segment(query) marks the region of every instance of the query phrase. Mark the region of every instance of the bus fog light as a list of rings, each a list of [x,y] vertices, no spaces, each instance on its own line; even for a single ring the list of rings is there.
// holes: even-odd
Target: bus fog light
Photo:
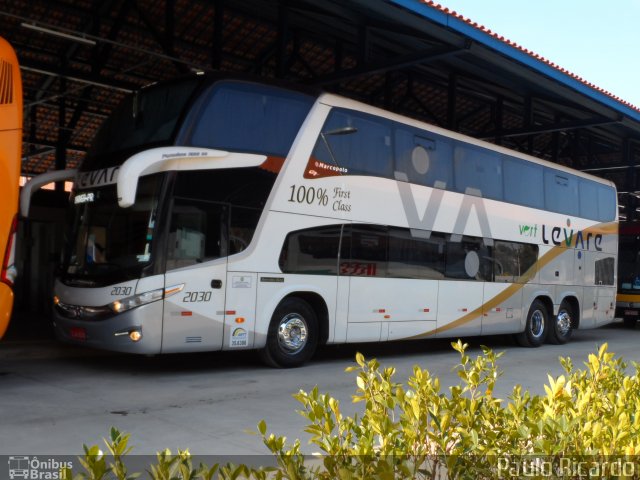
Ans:
[[[137,342],[142,339],[142,334],[141,332],[137,330],[134,330],[129,333],[129,337],[133,342]]]

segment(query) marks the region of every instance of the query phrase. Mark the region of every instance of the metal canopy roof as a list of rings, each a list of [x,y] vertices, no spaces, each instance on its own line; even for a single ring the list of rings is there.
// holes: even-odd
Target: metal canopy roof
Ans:
[[[519,46],[430,1],[412,0],[119,0],[0,0],[1,34],[13,44],[21,61],[25,96],[25,119],[23,173],[29,175],[56,168],[74,168],[81,161],[98,127],[127,91],[194,70],[239,72],[309,84],[578,169],[586,170],[615,181],[621,191],[640,192],[640,179],[636,173],[640,151],[640,110]],[[635,196],[627,194],[628,211],[635,210]]]

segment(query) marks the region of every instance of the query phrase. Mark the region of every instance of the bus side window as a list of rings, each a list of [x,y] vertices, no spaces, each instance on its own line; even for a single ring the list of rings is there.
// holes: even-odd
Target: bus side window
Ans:
[[[493,258],[491,248],[486,246],[481,238],[464,236],[461,241],[453,241],[449,240],[446,245],[445,277],[449,279],[493,281]]]
[[[292,232],[287,235],[282,248],[279,261],[279,266],[284,273],[290,273],[324,275],[338,275],[338,248],[340,244],[341,226],[336,226],[316,227]]]
[[[388,270],[388,227],[372,225],[353,225],[344,228],[341,250],[340,263],[340,275],[368,277],[386,277]]]
[[[586,218],[597,220],[604,222],[615,220],[615,193],[612,187],[585,180],[580,178],[579,183],[580,209],[580,216]]]
[[[538,254],[538,246],[533,244],[528,244],[515,242],[499,241],[494,241],[493,255],[494,263],[494,281],[498,282],[517,283],[523,282],[522,277],[536,262]]]
[[[389,227],[388,276],[396,278],[435,279],[444,279],[444,248],[445,242],[443,233],[431,232],[429,239],[413,236],[408,228]]]
[[[608,257],[595,261],[595,285],[614,285],[614,266],[615,264],[614,257]]]
[[[503,200],[502,177],[502,159],[500,154],[483,148],[461,142],[456,142],[454,149],[454,166],[455,190],[461,193],[467,193],[469,189],[478,190],[482,197],[497,200]]]
[[[346,169],[346,174],[357,175],[370,175],[392,179],[391,124],[387,120],[363,113],[334,109],[329,115],[316,142],[312,155],[312,159]]]
[[[451,188],[453,183],[452,164],[452,150],[451,141],[430,132],[423,131],[404,126],[397,125],[395,129],[395,169],[397,173],[404,174],[409,182],[432,187],[437,183],[443,188]]]
[[[262,211],[261,209],[232,205],[230,210],[229,227],[229,239],[228,254],[230,255],[241,252],[247,248],[252,239]]]
[[[226,207],[216,204],[179,198],[175,198],[173,205],[167,251],[167,270],[179,268],[214,259],[226,255]]]
[[[579,212],[578,178],[568,173],[549,168],[545,168],[544,177],[545,205],[546,209],[554,212],[577,216]]]
[[[542,209],[544,208],[544,196],[543,167],[539,165],[513,157],[504,156],[503,161],[504,179],[504,197],[505,201],[525,206]]]

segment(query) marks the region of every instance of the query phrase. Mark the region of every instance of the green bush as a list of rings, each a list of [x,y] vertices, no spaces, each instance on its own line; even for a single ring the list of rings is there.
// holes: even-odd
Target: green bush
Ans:
[[[262,420],[257,427],[265,444],[277,461],[277,467],[257,469],[242,465],[193,466],[188,451],[174,456],[168,450],[158,454],[157,463],[147,472],[152,479],[232,478],[321,479],[474,478],[509,478],[518,477],[547,478],[608,478],[640,475],[640,465],[635,456],[640,454],[640,366],[635,363],[633,376],[626,373],[627,365],[603,346],[585,362],[586,370],[575,369],[570,359],[560,358],[565,373],[556,378],[550,376],[545,396],[533,395],[516,385],[507,400],[494,397],[494,387],[501,374],[496,363],[501,356],[484,347],[482,354],[473,359],[466,353],[467,346],[459,341],[451,346],[460,353],[460,362],[455,368],[459,378],[458,384],[443,390],[437,377],[416,366],[405,385],[394,381],[395,368],[381,368],[376,359],[367,361],[360,353],[356,357],[357,366],[347,368],[347,372],[356,372],[356,392],[352,400],[363,403],[362,411],[352,417],[341,414],[339,401],[315,388],[309,392],[301,391],[294,396],[302,406],[300,413],[309,421],[306,430],[320,455],[311,459],[302,455],[300,440],[288,446],[285,438],[267,433],[267,424]],[[75,477],[99,480],[103,478],[134,479],[127,471],[122,458],[128,451],[128,437],[113,429],[107,446],[113,460],[108,463],[97,455],[98,447],[85,447],[84,472]]]

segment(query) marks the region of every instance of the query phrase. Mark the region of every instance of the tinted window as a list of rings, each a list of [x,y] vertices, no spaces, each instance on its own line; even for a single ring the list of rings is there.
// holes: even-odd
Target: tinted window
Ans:
[[[511,242],[495,241],[493,249],[494,267],[494,281],[499,282],[509,282],[509,283],[522,281],[521,277],[525,273],[535,264],[538,254],[538,246],[536,245]]]
[[[178,252],[173,253],[171,243],[168,252],[168,258],[179,259],[182,266],[186,257],[192,262],[215,258],[240,252],[248,246],[252,239],[265,203],[275,180],[276,175],[260,168],[250,168],[177,172],[174,188],[174,206],[171,225],[171,233],[184,238],[183,243],[190,245],[189,256]],[[201,250],[195,250],[196,236],[201,236],[205,253],[200,254]]]
[[[578,178],[573,175],[563,172],[551,169],[545,169],[544,175],[545,195],[545,206],[548,210],[569,215],[579,215],[579,207]]]
[[[595,261],[595,285],[614,285],[614,257],[609,257]]]
[[[340,274],[348,276],[387,276],[388,231],[386,227],[363,225],[353,225],[355,226],[345,227],[341,251]]]
[[[502,162],[499,154],[479,147],[458,142],[454,147],[454,162],[455,188],[457,192],[466,193],[469,188],[481,191],[481,197],[499,200],[503,200],[502,183]]]
[[[604,222],[614,221],[617,217],[617,202],[615,189],[609,186],[598,184],[598,215],[597,219]]]
[[[445,276],[450,279],[475,280],[493,281],[493,263],[490,249],[484,245],[482,239],[464,236],[461,242],[447,242],[446,249]]]
[[[117,151],[146,148],[161,145],[169,145],[173,143],[173,136],[187,104],[198,83],[198,79],[191,79],[187,81],[162,84],[143,89],[126,97],[109,118],[105,121],[95,138],[85,161],[82,166],[82,171],[89,171],[113,166],[119,163],[120,158],[109,154]]]
[[[595,219],[600,218],[599,211],[599,198],[598,194],[599,188],[598,184],[581,179],[579,183],[580,211],[580,216],[586,218],[591,218]]]
[[[176,198],[173,204],[168,245],[166,269],[171,270],[222,257],[227,254],[227,208],[219,204],[188,199]]]
[[[285,273],[316,274],[321,275],[336,275],[338,271],[338,251],[340,242],[341,226],[331,226],[327,227],[320,227],[293,232],[286,236],[279,262],[281,270]]]
[[[341,226],[337,225],[311,228],[290,233],[285,240],[279,262],[283,273],[293,273],[422,279],[451,279],[508,282],[523,281],[522,276],[536,264],[538,253],[538,245],[495,240],[493,248],[486,246],[481,238],[464,236],[460,241],[449,240],[450,235],[432,231],[428,239],[423,236],[427,232],[415,231],[405,228],[358,224]]]
[[[399,278],[411,278],[440,279],[444,278],[445,246],[444,235],[433,232],[429,239],[414,237],[409,229],[391,227],[389,231],[388,250],[388,276]]]
[[[329,115],[323,127],[312,154],[313,160],[319,160],[330,165],[346,168],[348,173],[353,175],[364,174],[392,178],[391,123],[381,118],[357,112],[334,109]]]
[[[313,102],[312,98],[305,95],[256,84],[223,82],[213,87],[201,103],[194,108],[194,113],[190,121],[192,127],[190,145],[233,151],[268,154],[282,157],[286,156]]]
[[[395,153],[396,171],[405,174],[409,182],[433,187],[437,182],[444,184],[444,188],[451,188],[453,184],[452,163],[453,158],[451,140],[425,131],[398,126],[395,131]]]
[[[540,209],[544,208],[544,197],[543,168],[542,166],[511,157],[505,157],[503,160],[503,166],[504,200],[508,202]]]
[[[158,206],[161,195],[164,173],[140,177],[134,205],[129,208],[120,208],[117,203],[116,185],[109,185],[87,191],[78,192],[74,195],[70,212],[73,217],[72,228],[64,258],[64,272],[74,276],[92,277],[97,280],[119,282],[130,273],[134,276],[140,276],[141,269],[152,261],[157,253],[153,251],[158,228]]]

